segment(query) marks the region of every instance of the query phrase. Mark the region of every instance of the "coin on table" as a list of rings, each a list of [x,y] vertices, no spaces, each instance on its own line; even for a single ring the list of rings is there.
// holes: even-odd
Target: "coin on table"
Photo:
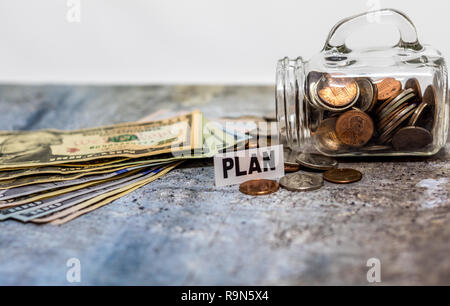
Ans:
[[[244,194],[256,196],[262,195],[266,195],[274,193],[279,190],[279,185],[276,181],[263,179],[259,179],[257,180],[252,180],[242,183],[239,187],[240,192],[244,193]]]
[[[346,112],[339,117],[336,122],[336,134],[339,140],[346,145],[353,147],[360,147],[364,145],[372,138],[374,130],[374,125],[372,120],[370,116],[363,112],[358,110],[351,110]]]
[[[338,165],[338,162],[334,159],[323,155],[311,153],[299,153],[296,158],[296,161],[301,165],[308,168],[319,170],[328,170],[334,168]]]
[[[413,89],[415,95],[420,102],[422,99],[422,93],[419,81],[415,78],[412,78],[408,80],[407,81],[405,85],[405,89]]]
[[[375,91],[377,87],[372,85],[373,84],[370,78],[357,78],[356,81],[358,85],[360,90],[360,94],[357,102],[358,108],[365,112],[369,111],[373,108],[377,101],[377,93],[375,93]]]
[[[394,78],[386,78],[381,81],[376,83],[377,84],[378,94],[378,100],[385,100],[397,95],[401,89],[402,87],[401,82],[397,80]]]
[[[330,107],[343,107],[357,100],[359,92],[358,84],[356,83],[355,79],[351,78],[339,77],[335,77],[327,74],[320,80],[317,86],[317,92],[320,99]]]
[[[424,148],[433,141],[433,137],[429,131],[425,129],[420,127],[409,126],[401,129],[397,131],[394,135],[392,139],[392,144],[395,149],[399,151],[412,151]]]
[[[339,169],[332,169],[327,171],[323,173],[323,178],[328,181],[333,183],[342,184],[347,184],[359,181],[362,177],[362,173],[361,172],[354,169],[345,168]]]
[[[335,128],[337,119],[337,117],[331,117],[322,121],[319,127],[313,137],[316,143],[321,150],[332,151],[339,151],[345,148],[345,146],[338,138],[336,134]]]
[[[306,173],[292,173],[294,174],[289,174],[280,179],[280,185],[284,188],[290,191],[311,191],[319,189],[323,186],[323,180],[322,176],[316,174]]]
[[[285,173],[287,173],[298,172],[300,169],[300,165],[298,164],[294,165],[290,164],[286,164],[285,162],[284,167]]]

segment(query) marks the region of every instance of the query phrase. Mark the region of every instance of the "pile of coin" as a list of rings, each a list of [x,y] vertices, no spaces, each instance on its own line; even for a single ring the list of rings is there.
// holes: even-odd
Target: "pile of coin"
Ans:
[[[428,86],[423,94],[418,80],[414,78],[407,80],[403,86],[401,81],[391,77],[386,78],[375,81],[368,77],[352,78],[336,75],[324,74],[317,72],[310,72],[307,78],[307,90],[306,97],[313,109],[319,111],[320,115],[319,122],[316,129],[312,131],[314,142],[318,150],[326,153],[394,151],[410,152],[424,149],[433,142],[432,132],[436,116],[436,88],[432,85]]]
[[[248,181],[240,185],[239,189],[242,193],[255,196],[260,195],[266,195],[274,193],[278,191],[280,186],[289,191],[300,192],[313,191],[319,189],[323,186],[325,180],[332,183],[341,184],[347,184],[359,181],[362,177],[362,173],[355,169],[343,168],[344,169],[337,168],[338,162],[332,158],[318,154],[300,153],[285,149],[284,154],[285,169],[286,175],[280,179],[279,183],[275,181],[261,179]],[[326,171],[321,174],[317,173],[319,171]]]

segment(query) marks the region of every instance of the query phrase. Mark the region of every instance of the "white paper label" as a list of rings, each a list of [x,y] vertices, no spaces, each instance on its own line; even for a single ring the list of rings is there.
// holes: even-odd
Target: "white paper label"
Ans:
[[[284,176],[284,164],[283,145],[276,145],[276,146],[231,152],[220,154],[214,156],[215,182],[216,186],[220,187],[221,186],[239,184],[252,179],[276,179]]]

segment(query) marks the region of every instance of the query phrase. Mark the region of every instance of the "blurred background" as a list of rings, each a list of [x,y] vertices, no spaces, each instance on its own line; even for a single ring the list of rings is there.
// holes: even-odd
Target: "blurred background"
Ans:
[[[133,84],[273,84],[276,60],[285,56],[309,58],[321,49],[332,26],[341,19],[357,13],[380,8],[391,7],[404,11],[416,25],[422,43],[435,45],[446,57],[450,52],[450,41],[446,34],[450,24],[449,17],[450,5],[448,1],[428,0],[355,0],[335,1],[331,0],[311,1],[285,0],[259,1],[251,0],[38,0],[0,0],[0,83],[58,83]],[[348,42],[357,47],[372,45],[394,45],[398,39],[398,33],[392,27],[375,25],[355,33]]]

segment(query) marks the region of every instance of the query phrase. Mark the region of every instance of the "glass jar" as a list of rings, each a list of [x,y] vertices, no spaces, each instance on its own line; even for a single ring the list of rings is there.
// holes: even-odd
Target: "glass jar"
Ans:
[[[337,24],[330,33],[323,50],[309,61],[304,61],[301,57],[294,59],[284,58],[278,62],[276,76],[276,107],[279,137],[283,144],[293,150],[308,153],[318,152],[330,156],[383,156],[404,155],[427,156],[437,153],[446,144],[449,116],[448,87],[447,67],[444,59],[439,51],[429,46],[422,46],[418,40],[416,30],[409,18],[399,11],[388,9],[384,9],[345,19]],[[398,28],[400,35],[400,42],[393,47],[350,50],[345,43],[347,37],[356,29],[360,28],[370,22],[369,17],[375,17],[380,24],[393,24]]]

